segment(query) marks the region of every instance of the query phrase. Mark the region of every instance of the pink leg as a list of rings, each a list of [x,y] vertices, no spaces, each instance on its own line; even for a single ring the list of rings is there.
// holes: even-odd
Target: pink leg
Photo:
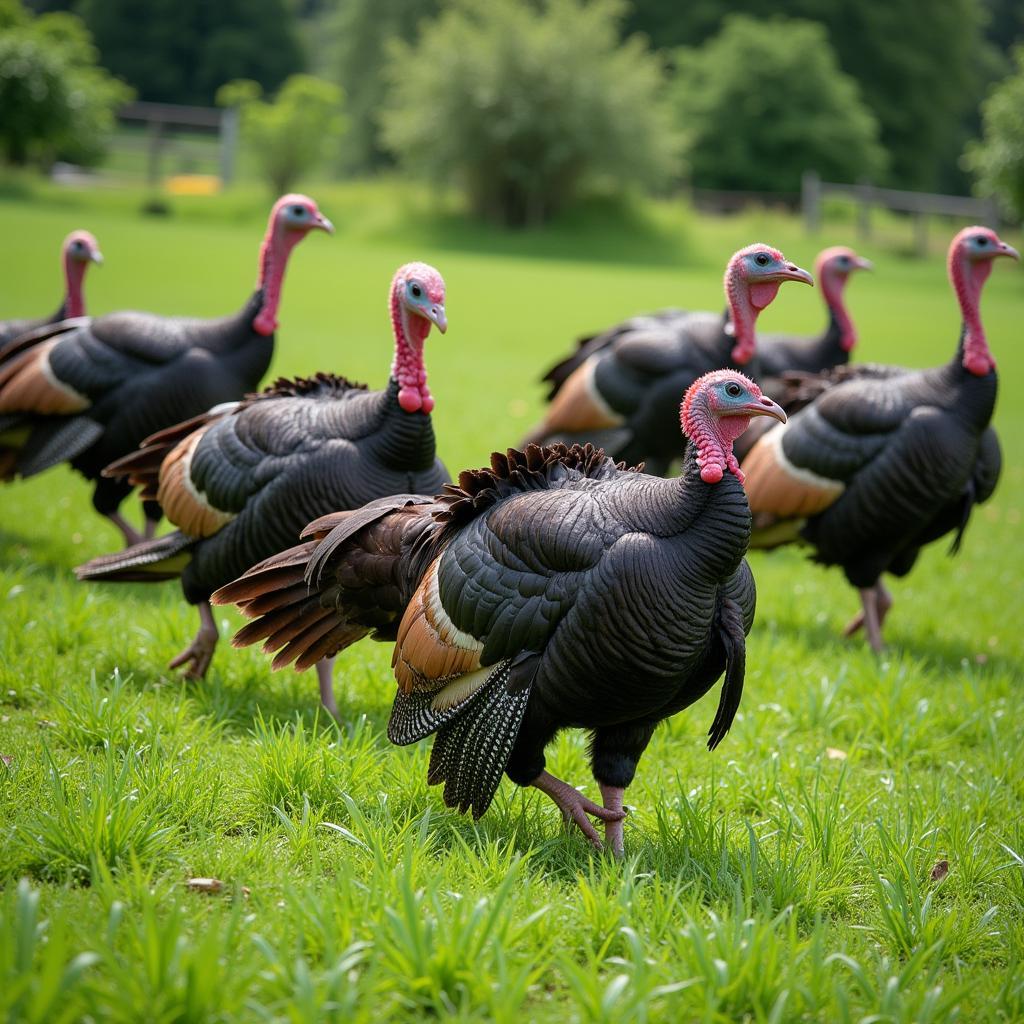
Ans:
[[[185,665],[189,666],[184,673],[187,678],[196,679],[203,678],[208,670],[219,636],[215,620],[209,603],[205,601],[197,605],[201,623],[200,628],[190,646],[180,653],[169,663],[168,668],[174,669]]]
[[[126,548],[138,543],[144,538],[134,527],[132,527],[119,513],[115,512],[106,514],[106,516],[117,528],[122,533],[125,543]]]
[[[617,859],[621,859],[624,855],[624,816],[627,812],[623,809],[624,788],[600,784],[604,806],[608,810],[622,813],[623,817],[605,823],[605,844]]]
[[[852,636],[863,627],[866,632],[869,644],[876,653],[880,653],[884,648],[881,631],[881,627],[893,603],[892,596],[879,579],[873,587],[859,590],[862,602],[862,611],[857,614],[844,629],[844,636]]]
[[[549,796],[561,810],[566,823],[573,822],[584,834],[596,849],[604,849],[599,835],[587,816],[591,815],[609,823],[625,818],[625,810],[602,807],[584,797],[577,789],[558,779],[545,770],[530,784]]]
[[[319,685],[321,704],[335,720],[340,721],[340,715],[335,700],[333,689],[333,668],[335,657],[323,658],[315,664]]]
[[[155,535],[159,524],[159,520],[154,520],[147,517],[144,522],[144,531],[143,535],[146,540],[152,539]]]

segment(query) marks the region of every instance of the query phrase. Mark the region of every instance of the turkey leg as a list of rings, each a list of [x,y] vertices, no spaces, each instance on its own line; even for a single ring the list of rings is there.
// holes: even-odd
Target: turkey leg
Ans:
[[[880,653],[884,648],[881,632],[882,625],[893,603],[892,597],[880,580],[871,588],[860,590],[862,605],[862,611],[856,615],[844,629],[843,635],[847,637],[852,636],[864,626],[869,644],[876,653]]]
[[[605,822],[605,844],[617,859],[622,859],[624,855],[624,818],[626,813],[623,807],[625,788],[600,784],[604,806],[608,810],[622,813],[622,817]]]
[[[189,647],[180,653],[169,663],[168,668],[174,669],[188,664],[185,676],[192,679],[203,678],[208,670],[219,636],[218,631],[209,601],[203,601],[197,606],[200,618],[200,628]]]
[[[530,784],[551,798],[561,811],[566,823],[573,822],[584,834],[596,849],[603,849],[601,838],[589,819],[588,814],[596,817],[608,824],[621,821],[626,813],[621,807],[621,798],[619,808],[603,807],[584,797],[578,790],[543,770]]]
[[[333,689],[333,667],[335,659],[333,656],[319,660],[315,666],[318,679],[321,704],[336,721],[340,721],[340,715],[335,700]]]
[[[122,534],[124,539],[126,548],[131,547],[144,539],[142,534],[129,524],[127,520],[117,512],[111,513],[105,515]]]

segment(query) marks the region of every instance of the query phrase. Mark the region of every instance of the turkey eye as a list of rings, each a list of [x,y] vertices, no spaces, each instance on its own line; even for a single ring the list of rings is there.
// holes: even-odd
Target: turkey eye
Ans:
[[[297,205],[292,207],[291,211],[292,215],[298,218],[304,217],[306,214],[306,209],[301,206]]]
[[[768,265],[769,261],[769,257],[764,253],[758,253],[755,257],[755,262],[760,266],[764,266]]]
[[[726,394],[733,398],[741,396],[742,391],[740,385],[734,382],[731,382],[726,385]]]
[[[976,244],[980,246],[984,246],[988,244],[988,240],[985,236],[980,236],[976,238]]]
[[[420,298],[422,295],[422,290],[418,283],[413,283],[410,287],[411,294],[416,298]]]

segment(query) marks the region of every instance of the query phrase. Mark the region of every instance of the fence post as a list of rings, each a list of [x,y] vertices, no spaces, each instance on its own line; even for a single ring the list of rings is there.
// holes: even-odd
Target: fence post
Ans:
[[[147,176],[150,186],[157,186],[160,182],[160,159],[163,146],[163,136],[164,124],[158,120],[154,120],[150,122],[148,135],[149,137],[147,167]]]
[[[222,110],[220,126],[220,174],[222,185],[226,187],[233,179],[239,129],[239,110],[237,106],[232,106]]]
[[[869,240],[871,236],[871,218],[872,186],[866,182],[859,182],[855,187],[858,203],[858,235],[863,240]]]
[[[919,211],[914,214],[914,226],[915,248],[918,255],[922,257],[927,256],[928,248],[928,216],[926,212]]]
[[[801,180],[801,203],[805,224],[805,228],[808,234],[817,234],[820,227],[821,185],[820,175],[814,170],[804,170]]]

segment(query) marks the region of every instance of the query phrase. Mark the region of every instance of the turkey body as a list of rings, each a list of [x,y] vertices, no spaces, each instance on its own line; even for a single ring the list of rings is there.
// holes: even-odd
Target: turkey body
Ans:
[[[430,415],[401,411],[397,401],[398,386],[393,380],[384,391],[369,391],[340,377],[323,374],[308,379],[282,380],[234,408],[189,422],[164,433],[133,457],[112,468],[143,487],[143,496],[156,496],[180,532],[135,547],[123,553],[93,560],[79,572],[83,578],[153,578],[168,561],[181,576],[185,596],[192,604],[207,600],[211,592],[234,578],[255,562],[294,543],[309,520],[332,510],[350,509],[395,492],[434,493],[450,479],[435,453],[435,439]],[[182,569],[176,562],[186,550],[188,560]]]
[[[850,583],[862,589],[872,586],[885,571],[901,577],[911,570],[921,547],[955,530],[957,547],[974,505],[990,498],[998,480],[1001,462],[998,439],[989,425],[998,389],[995,371],[979,376],[964,370],[960,351],[948,365],[916,372],[898,367],[870,366],[842,374],[843,382],[824,389],[781,430],[769,432],[744,464],[755,525],[753,546],[769,546],[796,533],[814,547],[814,560],[842,567]],[[777,478],[773,483],[766,471],[776,462],[779,449],[785,463],[810,475],[801,483],[791,482],[785,495]],[[789,536],[762,529],[781,519],[788,520]]]
[[[848,364],[852,350],[842,345],[842,331],[836,314],[830,310],[829,323],[824,333],[816,337],[804,337],[780,334],[762,334],[758,336],[758,380],[763,392],[781,404],[788,414],[796,410],[786,404],[790,393],[784,379],[788,373],[818,374],[835,367]]]
[[[257,387],[273,355],[273,337],[257,333],[251,325],[262,304],[262,293],[257,291],[239,314],[215,320],[164,318],[137,312],[114,313],[63,329],[59,324],[51,335],[38,338],[32,345],[0,359],[0,430],[19,430],[23,436],[11,461],[10,475],[31,476],[65,460],[95,484],[94,505],[101,514],[114,513],[131,488],[125,481],[100,478],[101,469],[134,449],[146,436],[222,402],[237,400]]]
[[[366,635],[396,642],[394,662],[399,688],[389,728],[391,740],[406,744],[436,732],[429,782],[445,783],[445,802],[480,816],[489,804],[503,772],[525,786],[544,770],[544,748],[560,728],[591,729],[594,774],[603,785],[627,786],[658,722],[701,698],[730,664],[718,714],[710,733],[713,747],[729,729],[742,689],[744,637],[752,622],[756,592],[744,555],[751,523],[742,485],[731,474],[715,485],[704,484],[692,450],[681,477],[666,481],[623,468],[593,448],[555,446],[494,456],[491,469],[460,475],[459,485],[437,500],[400,496],[310,525],[314,540],[268,560],[214,596],[215,602],[237,601],[254,622],[235,638],[240,645],[264,638],[268,649],[280,651],[274,666],[296,661],[299,668]],[[334,650],[318,645],[326,634]]]
[[[67,315],[67,305],[64,301],[52,316],[37,318],[23,318],[0,321],[0,360],[5,356],[4,349],[10,344],[24,335],[63,321]]]
[[[679,454],[679,398],[698,377],[713,369],[737,366],[731,357],[737,339],[726,329],[729,315],[671,310],[645,317],[637,317],[582,344],[575,355],[549,372],[547,380],[569,371],[556,391],[547,419],[528,439],[544,445],[558,440],[566,444],[591,442],[602,447],[609,455],[630,465],[644,463],[647,472],[663,476]],[[758,376],[757,360],[745,366],[743,371]]]

